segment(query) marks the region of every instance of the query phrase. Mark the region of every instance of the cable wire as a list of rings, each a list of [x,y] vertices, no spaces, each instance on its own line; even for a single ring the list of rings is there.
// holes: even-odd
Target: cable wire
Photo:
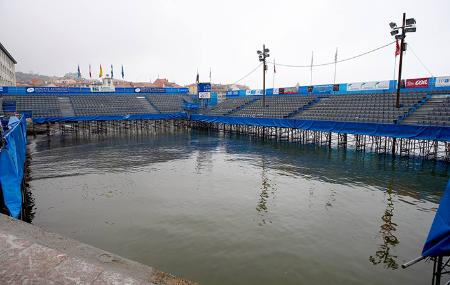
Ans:
[[[255,68],[245,75],[238,80],[231,84],[234,85],[243,80],[249,76],[257,70],[262,64],[261,62],[260,64],[258,64]]]
[[[432,73],[422,61],[417,55],[414,51],[409,43],[408,42],[408,46],[411,51],[416,58],[424,68],[431,76],[432,77],[434,77],[433,73]]]
[[[332,65],[343,62],[355,59],[366,55],[377,51],[387,47],[395,43],[395,41],[389,43],[384,45],[368,51],[351,57],[336,61],[318,64],[312,65],[297,65],[283,64],[277,63],[276,62],[276,66],[290,67],[295,68],[307,68],[323,66]],[[268,61],[268,63],[273,64],[271,65],[275,64],[274,62]]]

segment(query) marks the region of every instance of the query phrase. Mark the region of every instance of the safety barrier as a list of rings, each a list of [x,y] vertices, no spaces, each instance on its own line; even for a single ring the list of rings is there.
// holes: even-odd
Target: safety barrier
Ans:
[[[3,144],[0,150],[0,183],[3,196],[3,202],[12,217],[19,219],[22,207],[22,188],[24,176],[26,153],[26,144],[27,140],[26,135],[26,120],[24,116],[19,119],[13,116],[9,120],[8,125],[8,129],[4,134],[2,139]]]

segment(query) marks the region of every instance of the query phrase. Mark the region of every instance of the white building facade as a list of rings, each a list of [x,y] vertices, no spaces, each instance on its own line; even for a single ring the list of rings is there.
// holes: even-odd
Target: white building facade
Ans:
[[[1,43],[0,44],[0,86],[15,86],[16,84],[15,67],[16,61]]]

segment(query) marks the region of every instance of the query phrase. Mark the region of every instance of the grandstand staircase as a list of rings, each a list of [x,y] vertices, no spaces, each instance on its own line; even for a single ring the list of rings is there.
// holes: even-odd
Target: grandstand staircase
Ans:
[[[401,123],[404,124],[419,124],[426,120],[429,114],[433,114],[433,109],[438,106],[441,105],[445,101],[443,100],[449,96],[446,95],[434,95],[421,105],[414,111],[409,114],[409,116],[404,119]]]
[[[310,109],[319,102],[320,102],[321,98],[317,97],[316,99],[310,102],[306,105],[301,107],[295,111],[291,113],[286,117],[288,118],[292,118],[306,110]]]
[[[75,116],[75,112],[74,111],[73,106],[69,97],[57,97],[59,108],[63,117],[73,117]]]
[[[137,97],[137,98],[141,103],[144,108],[149,111],[146,113],[150,113],[152,114],[157,113],[161,113],[161,111],[147,98],[143,96],[141,97]]]
[[[227,114],[229,115],[233,114],[244,108],[261,100],[263,99],[260,98],[256,98],[239,106],[234,109]]]

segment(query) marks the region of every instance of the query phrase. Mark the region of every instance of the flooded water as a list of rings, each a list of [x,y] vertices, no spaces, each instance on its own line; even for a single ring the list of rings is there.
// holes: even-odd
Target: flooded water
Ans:
[[[293,144],[256,141],[247,136],[232,137],[214,133],[209,134],[185,131],[181,133],[122,137],[62,138],[53,136],[50,141],[45,137],[30,138],[32,180],[31,189],[35,204],[33,224],[185,278],[205,284],[426,284],[431,280],[431,264],[423,262],[406,270],[399,268],[402,263],[419,256],[444,187],[449,177],[449,168],[446,164],[407,159],[393,159],[388,156]]]

